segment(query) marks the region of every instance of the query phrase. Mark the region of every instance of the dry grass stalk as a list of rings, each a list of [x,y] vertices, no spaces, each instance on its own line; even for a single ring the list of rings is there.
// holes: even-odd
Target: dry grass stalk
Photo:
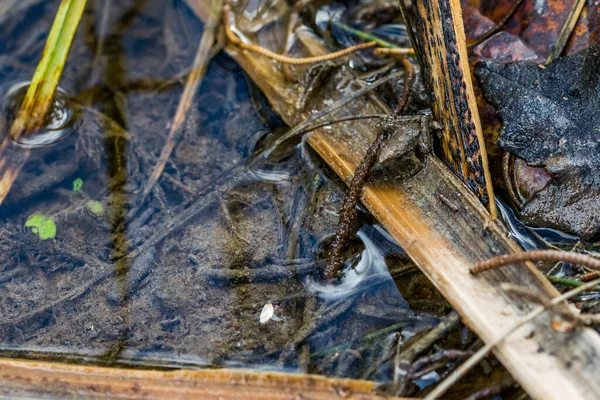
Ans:
[[[209,17],[206,22],[201,40],[199,44],[193,64],[192,69],[187,81],[175,115],[170,128],[166,144],[162,151],[158,161],[150,177],[146,183],[141,197],[144,198],[150,193],[162,174],[168,160],[176,144],[177,138],[183,130],[185,121],[192,106],[194,97],[204,77],[211,58],[211,50],[213,47],[221,19],[222,4],[222,0],[213,0],[210,8],[211,12]]]

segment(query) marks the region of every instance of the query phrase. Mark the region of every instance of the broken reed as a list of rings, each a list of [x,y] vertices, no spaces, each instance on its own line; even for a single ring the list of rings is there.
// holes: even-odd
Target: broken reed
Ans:
[[[15,149],[14,142],[20,137],[28,134],[42,127],[53,102],[54,98],[69,52],[86,4],[88,0],[62,0],[47,39],[42,57],[38,65],[15,120],[11,126],[9,134],[0,145],[0,204],[2,203],[29,157],[29,150]]]
[[[15,121],[12,124],[10,132],[12,138],[16,139],[21,136],[41,127],[52,104],[69,52],[86,4],[88,0],[62,0],[46,43],[42,58],[37,67]]]

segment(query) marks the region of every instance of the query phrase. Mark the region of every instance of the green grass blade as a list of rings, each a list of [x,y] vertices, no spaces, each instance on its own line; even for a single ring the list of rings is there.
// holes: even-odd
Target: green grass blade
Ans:
[[[75,35],[85,7],[88,0],[63,0],[60,5],[46,43],[42,58],[37,67],[16,119],[11,128],[11,135],[14,139],[42,126],[47,113],[51,105]]]

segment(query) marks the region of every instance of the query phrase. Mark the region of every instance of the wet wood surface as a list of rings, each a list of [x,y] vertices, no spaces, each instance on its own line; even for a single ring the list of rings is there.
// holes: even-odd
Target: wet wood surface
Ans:
[[[432,96],[433,114],[442,126],[443,134],[441,144],[445,161],[457,175],[462,177],[469,187],[495,217],[497,213],[489,170],[484,138],[470,75],[465,37],[459,0],[422,0],[414,2],[415,26],[420,53],[424,66],[424,80]]]
[[[474,276],[467,271],[477,262],[497,255],[522,251],[508,237],[508,232],[499,221],[491,221],[486,210],[466,186],[438,159],[430,157],[425,167],[414,177],[397,179],[394,170],[381,174],[365,189],[362,201],[386,228],[458,312],[469,327],[485,342],[494,341],[515,324],[520,318],[538,306],[527,299],[501,288],[502,283],[518,285],[546,300],[557,296],[558,292],[530,262]],[[537,399],[600,399],[600,335],[588,328],[578,328],[568,332],[557,332],[550,326],[552,316],[547,313],[520,329],[496,348],[495,354],[512,375],[531,396]],[[260,56],[229,47],[227,52],[239,62],[265,94],[276,112],[291,126],[362,86],[347,76],[351,83],[344,87],[324,88],[302,112],[295,109],[296,100],[302,93],[300,88],[284,79],[277,64]],[[354,170],[364,155],[368,145],[375,137],[377,130],[374,122],[365,120],[333,125],[328,129],[316,130],[307,141],[345,182],[349,182]],[[356,100],[334,116],[390,112],[385,106],[371,96]],[[201,18],[207,14],[202,1],[187,0]]]
[[[384,398],[373,393],[376,383],[367,381],[343,379],[332,379],[319,376],[225,369],[197,370],[156,371],[80,366],[58,363],[0,359],[0,398],[76,398],[80,399],[103,398],[130,399],[135,398],[162,399],[247,400],[287,400],[306,399],[323,400],[328,399],[372,400]]]

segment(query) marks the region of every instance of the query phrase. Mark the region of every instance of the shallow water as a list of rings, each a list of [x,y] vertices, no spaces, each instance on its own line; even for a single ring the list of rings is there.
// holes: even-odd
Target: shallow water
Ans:
[[[282,369],[385,380],[391,378],[391,361],[381,362],[380,369],[368,369],[384,352],[401,341],[437,324],[438,317],[423,311],[413,312],[389,273],[409,263],[404,254],[367,215],[361,215],[363,226],[349,260],[357,268],[336,288],[324,286],[311,275],[324,265],[319,261],[323,243],[334,233],[344,186],[303,143],[289,146],[251,170],[245,167],[250,152],[266,138],[285,129],[240,67],[222,53],[211,63],[181,136],[158,184],[147,198],[140,195],[163,147],[203,27],[182,2],[149,1],[91,2],[112,7],[88,7],[62,79],[73,115],[74,132],[35,148],[0,211],[0,355],[141,366],[249,366],[257,368]],[[16,8],[10,18],[0,18],[0,33],[12,39],[1,43],[0,72],[5,90],[32,75],[58,1],[31,1]],[[57,229],[54,237],[42,240],[39,229],[26,222],[36,213],[51,219]],[[281,321],[258,322],[261,310],[270,301]]]

